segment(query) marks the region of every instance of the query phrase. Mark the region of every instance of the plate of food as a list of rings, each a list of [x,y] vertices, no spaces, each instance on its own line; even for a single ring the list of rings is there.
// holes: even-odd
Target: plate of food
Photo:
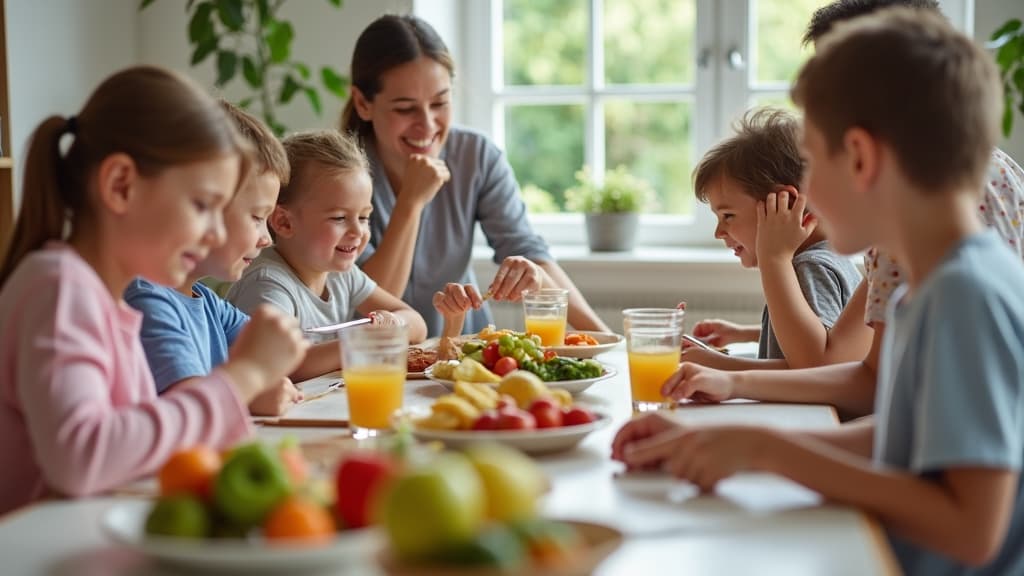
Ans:
[[[552,351],[561,357],[586,358],[592,358],[597,355],[609,351],[619,345],[624,339],[622,335],[610,332],[580,331],[567,333],[563,346],[547,346],[543,349]]]
[[[133,548],[152,558],[191,570],[257,573],[280,573],[321,572],[364,561],[380,543],[380,535],[369,529],[343,531],[327,542],[320,543],[276,541],[272,542],[257,536],[244,539],[194,539],[146,534],[145,526],[148,515],[153,505],[152,501],[141,500],[120,502],[108,509],[101,519],[102,530],[114,541]]]
[[[453,392],[456,380],[488,384],[497,389],[502,377],[488,370],[482,365],[471,360],[464,359],[460,361],[441,361],[429,367],[425,372],[426,378],[438,383]],[[618,371],[612,366],[591,360],[584,361],[597,364],[600,371],[597,375],[585,378],[572,378],[560,380],[544,380],[544,384],[554,390],[564,390],[573,395],[581,393],[596,383],[616,375]],[[561,358],[556,363],[567,365],[582,362],[578,359]],[[470,369],[463,369],[463,365],[469,365]]]
[[[501,443],[518,449],[527,454],[547,454],[569,450],[577,446],[589,434],[610,424],[610,417],[604,413],[593,412],[594,421],[585,423],[549,428],[490,430],[446,430],[425,428],[416,425],[415,417],[428,417],[430,408],[421,407],[417,410],[408,410],[401,417],[412,417],[411,434],[421,441],[439,441],[449,448],[460,449],[470,445],[484,442]]]
[[[437,362],[438,358],[438,353],[436,349],[432,349],[414,346],[410,346],[408,351],[407,360],[407,379],[421,379],[425,378],[425,371],[428,367]]]

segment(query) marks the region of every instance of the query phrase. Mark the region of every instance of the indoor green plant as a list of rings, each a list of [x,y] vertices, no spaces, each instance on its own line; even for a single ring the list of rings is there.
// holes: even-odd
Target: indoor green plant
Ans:
[[[639,215],[652,195],[651,186],[647,181],[629,173],[623,165],[606,172],[601,183],[596,180],[587,166],[576,172],[577,185],[566,191],[566,204],[569,209],[585,214],[589,247],[593,251],[628,251],[634,247]]]
[[[266,123],[280,136],[288,129],[277,118],[276,107],[288,103],[299,93],[304,94],[313,110],[320,116],[322,109],[319,87],[312,79],[313,73],[307,64],[292,58],[291,45],[295,32],[293,24],[277,15],[286,0],[189,0],[185,5],[186,11],[191,13],[188,26],[189,41],[193,48],[191,63],[194,67],[215,54],[217,71],[216,86],[222,88],[240,75],[252,93],[237,102],[240,107],[247,109],[254,105]],[[348,79],[332,68],[325,66],[319,70],[319,82],[326,91],[342,100],[347,96]],[[343,0],[327,0],[330,5],[340,9]],[[141,0],[140,11],[151,4],[156,0]]]
[[[1005,98],[1003,120],[1002,125],[1004,136],[1009,137],[1012,131],[1015,108],[1024,117],[1024,27],[1021,20],[1015,18],[1008,21],[1001,26],[992,34],[990,46],[995,49],[995,58],[999,68],[1004,87]]]

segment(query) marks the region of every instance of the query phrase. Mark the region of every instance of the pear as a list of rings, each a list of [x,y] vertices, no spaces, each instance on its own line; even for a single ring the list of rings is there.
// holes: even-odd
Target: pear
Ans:
[[[465,455],[475,468],[483,484],[486,514],[488,518],[501,522],[515,521],[532,518],[537,515],[537,502],[547,485],[547,481],[542,471],[535,462],[518,450],[501,444],[478,444],[465,449]]]

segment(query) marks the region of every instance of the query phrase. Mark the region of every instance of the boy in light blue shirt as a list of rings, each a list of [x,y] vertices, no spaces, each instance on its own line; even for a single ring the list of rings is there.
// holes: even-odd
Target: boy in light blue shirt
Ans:
[[[1024,273],[1020,260],[995,233],[985,231],[976,213],[986,167],[997,136],[1002,100],[999,77],[991,57],[934,11],[894,8],[839,24],[817,43],[817,52],[801,71],[792,95],[805,110],[803,137],[807,195],[837,251],[852,254],[874,244],[895,257],[906,273],[906,284],[890,301],[882,350],[874,418],[816,434],[749,427],[685,428],[658,416],[640,418],[622,427],[613,444],[613,456],[632,468],[660,465],[710,491],[720,479],[740,471],[757,470],[780,474],[821,493],[828,500],[860,507],[883,522],[903,571],[911,575],[987,575],[1024,574],[1024,502],[1020,471],[1024,450]],[[692,386],[685,369],[661,389],[664,394]]]

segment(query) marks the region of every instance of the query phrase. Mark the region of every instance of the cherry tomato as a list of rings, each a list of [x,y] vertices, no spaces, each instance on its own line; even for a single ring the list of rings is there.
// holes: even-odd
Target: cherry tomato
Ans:
[[[514,358],[510,357],[501,357],[494,365],[492,369],[495,374],[502,376],[514,370],[518,369],[518,364]]]
[[[484,364],[488,369],[492,369],[501,357],[497,340],[493,340],[484,347],[482,355]]]

